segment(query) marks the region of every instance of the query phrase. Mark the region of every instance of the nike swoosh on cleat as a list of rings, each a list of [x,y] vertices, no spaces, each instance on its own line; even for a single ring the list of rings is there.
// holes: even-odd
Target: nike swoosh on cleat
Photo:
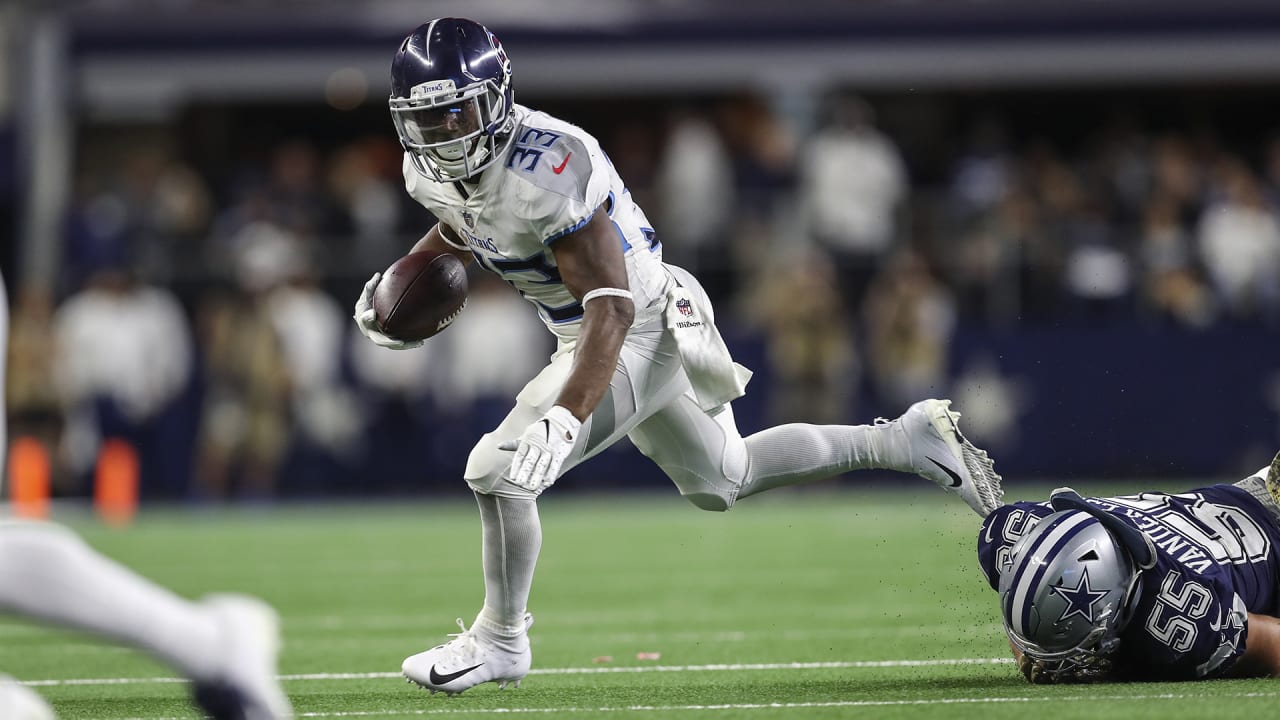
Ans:
[[[952,480],[951,488],[959,488],[962,484],[962,478],[953,470],[931,457],[925,457],[931,462],[944,471]]]
[[[442,685],[453,681],[482,666],[484,664],[482,663],[455,672],[442,675],[437,673],[434,664],[430,670],[428,677],[430,683],[434,685]]]

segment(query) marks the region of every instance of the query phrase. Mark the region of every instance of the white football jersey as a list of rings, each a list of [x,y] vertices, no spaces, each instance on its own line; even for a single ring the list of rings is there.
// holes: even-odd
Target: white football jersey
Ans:
[[[534,305],[546,326],[564,342],[577,338],[584,309],[563,284],[551,247],[556,240],[582,227],[602,205],[607,210],[624,252],[629,284],[637,310],[660,306],[672,280],[662,264],[661,248],[648,221],[594,137],[578,127],[541,112],[515,104],[516,127],[506,155],[480,174],[477,183],[439,182],[418,174],[406,153],[402,169],[408,193],[465,240],[479,265],[500,275]]]

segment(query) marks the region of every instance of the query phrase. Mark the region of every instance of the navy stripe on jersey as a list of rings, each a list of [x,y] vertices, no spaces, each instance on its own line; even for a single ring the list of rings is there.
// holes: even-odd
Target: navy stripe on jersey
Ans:
[[[661,247],[661,242],[658,240],[656,232],[653,228],[641,227],[640,229],[643,236],[647,242],[649,251],[653,252]]]
[[[581,318],[584,313],[583,307],[581,303],[576,301],[567,305],[556,307],[551,307],[540,302],[537,303],[538,305],[551,321],[558,324],[573,321]]]
[[[549,263],[542,252],[526,258],[516,259],[490,258],[489,262],[496,271],[504,275],[522,272],[533,272],[542,276],[541,280],[529,281],[539,284],[560,284],[562,280],[558,267]]]

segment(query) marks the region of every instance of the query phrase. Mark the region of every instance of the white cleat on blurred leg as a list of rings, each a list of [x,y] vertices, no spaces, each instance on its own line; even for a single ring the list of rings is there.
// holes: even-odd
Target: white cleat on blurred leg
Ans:
[[[6,675],[0,675],[0,718],[7,720],[56,720],[56,714],[41,696],[31,689]]]
[[[503,637],[483,632],[474,624],[469,631],[461,619],[457,621],[462,632],[452,635],[452,640],[403,660],[402,672],[408,680],[434,693],[438,691],[453,695],[485,682],[499,682],[499,689],[505,689],[509,683],[518,688],[522,679],[528,674],[531,664],[531,653],[527,631],[533,620],[532,615],[525,614],[523,633],[512,637]]]
[[[235,595],[212,595],[202,602],[219,624],[223,641],[218,665],[221,669],[211,676],[196,679],[193,691],[195,703],[213,720],[287,720],[293,717],[291,705],[277,682],[277,657],[280,646],[279,621],[275,611],[264,602],[251,597]]]
[[[934,482],[949,492],[957,494],[982,518],[1002,505],[1001,477],[995,472],[993,463],[985,451],[979,449],[965,439],[958,426],[960,413],[950,410],[951,400],[928,399],[915,403],[900,417],[888,424],[897,424],[902,431],[911,471]]]

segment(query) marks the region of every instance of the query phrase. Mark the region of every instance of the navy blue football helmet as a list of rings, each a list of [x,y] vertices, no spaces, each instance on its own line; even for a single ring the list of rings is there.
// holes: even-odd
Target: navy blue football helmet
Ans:
[[[443,183],[473,177],[497,160],[510,143],[514,121],[510,62],[498,39],[482,25],[471,20],[456,18],[438,18],[418,27],[401,44],[392,62],[390,108],[400,140],[418,173]]]

